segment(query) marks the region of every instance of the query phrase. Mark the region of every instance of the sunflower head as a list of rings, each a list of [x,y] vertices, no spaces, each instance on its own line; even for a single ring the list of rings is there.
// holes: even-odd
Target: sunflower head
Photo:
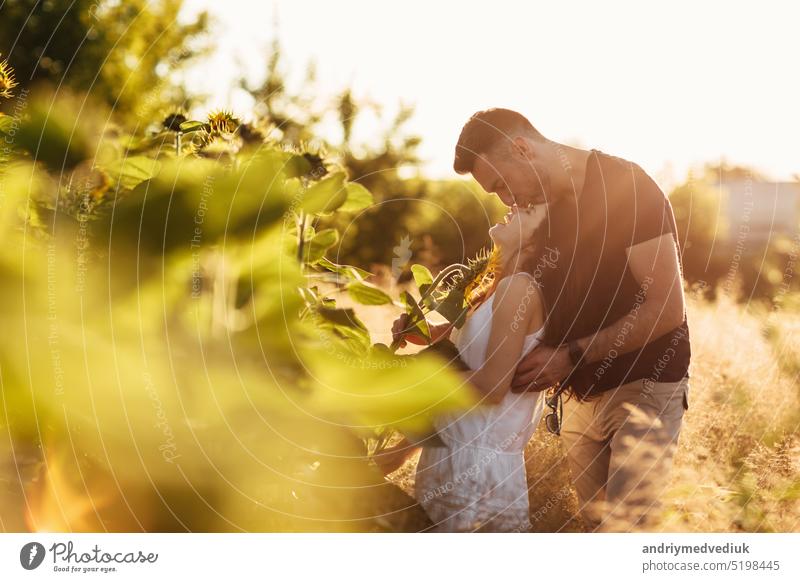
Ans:
[[[210,112],[207,120],[211,132],[226,133],[233,133],[241,124],[240,120],[233,115],[232,112],[225,110],[218,110]]]
[[[321,155],[309,152],[305,152],[302,156],[310,165],[310,169],[306,175],[318,179],[324,176],[328,173],[323,157]]]
[[[480,302],[497,277],[500,267],[499,249],[495,246],[492,251],[488,252],[484,249],[479,252],[476,257],[468,260],[467,269],[461,272],[452,286],[463,291],[467,305],[473,306]]]
[[[249,123],[242,123],[239,127],[239,134],[242,140],[246,144],[262,144],[266,141],[266,137],[260,129],[254,125]]]
[[[473,260],[468,264],[471,272],[475,273],[474,277],[471,282],[467,284],[465,291],[465,297],[468,304],[472,305],[481,301],[496,279],[500,269],[500,256],[498,247],[494,247],[491,252],[487,253],[483,251]]]
[[[0,60],[0,97],[8,99],[13,98],[13,93],[11,92],[18,84],[15,79],[13,69],[9,64],[7,60]]]
[[[187,121],[187,116],[180,112],[172,112],[163,119],[162,123],[162,127],[167,130],[176,132],[180,130],[180,125]]]
[[[329,171],[326,165],[326,159],[328,155],[324,144],[316,141],[307,141],[302,140],[292,152],[303,158],[309,167],[308,171],[304,174],[304,177],[312,180],[318,180],[327,175]]]

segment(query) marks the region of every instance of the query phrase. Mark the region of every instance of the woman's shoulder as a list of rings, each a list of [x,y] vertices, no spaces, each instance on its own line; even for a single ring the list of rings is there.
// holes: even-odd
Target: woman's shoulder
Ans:
[[[502,290],[510,291],[511,290],[526,290],[530,292],[538,291],[538,285],[536,279],[529,272],[520,271],[504,277],[499,281],[495,292]]]
[[[537,329],[541,326],[543,318],[543,302],[536,279],[531,274],[520,272],[505,277],[499,281],[494,294],[496,296],[493,307],[494,314],[504,313],[506,317],[512,317],[516,320],[526,320],[530,325],[532,329]]]

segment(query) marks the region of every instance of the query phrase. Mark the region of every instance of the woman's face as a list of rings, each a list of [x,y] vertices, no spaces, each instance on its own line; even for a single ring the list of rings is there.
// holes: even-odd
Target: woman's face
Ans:
[[[495,245],[499,247],[502,253],[508,256],[514,253],[522,251],[530,244],[534,234],[546,217],[546,204],[540,204],[527,208],[519,208],[514,205],[501,222],[490,228],[489,234]]]

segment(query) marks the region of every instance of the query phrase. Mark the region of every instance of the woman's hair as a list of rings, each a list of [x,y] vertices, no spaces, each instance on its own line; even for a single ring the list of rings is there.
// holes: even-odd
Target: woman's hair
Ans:
[[[466,303],[470,308],[474,308],[486,300],[487,296],[494,286],[504,275],[502,272],[501,248],[495,245],[490,252],[487,263],[482,270],[465,289],[465,299]],[[525,242],[529,249],[533,249],[544,248],[542,244],[544,240],[541,234],[542,228],[538,227],[532,234],[530,238]],[[532,273],[528,264],[530,259],[522,261],[521,270]]]
[[[568,199],[559,202],[559,213],[551,219],[551,213],[525,242],[529,249],[522,260],[521,269],[533,276],[542,298],[545,318],[544,343],[551,346],[556,346],[564,343],[572,328],[580,301],[578,270],[574,268],[574,241],[564,241],[562,236],[556,250],[550,247],[551,233],[558,232],[575,232],[567,223],[574,220],[575,213],[570,206],[575,200]],[[465,289],[465,299],[468,306],[473,307],[481,304],[502,274],[499,247],[494,246],[484,268]]]
[[[555,203],[529,242],[532,252],[527,253],[522,268],[533,277],[542,297],[545,314],[545,329],[543,341],[546,345],[555,346],[561,344],[570,330],[573,320],[573,315],[579,299],[577,291],[579,285],[571,264],[574,250],[565,237],[559,237],[558,244],[549,245],[554,233],[571,232],[569,222],[575,222],[573,208],[574,200],[568,197]]]
[[[534,278],[542,300],[545,320],[543,344],[554,347],[565,343],[573,330],[582,298],[583,281],[580,277],[581,269],[575,268],[577,234],[571,241],[569,237],[560,236],[558,245],[549,245],[554,233],[577,232],[577,211],[575,198],[562,199],[526,242],[528,248],[520,268]],[[499,246],[495,246],[483,270],[465,290],[466,303],[471,307],[476,307],[484,301],[497,280],[502,276]],[[587,396],[576,393],[567,386],[567,395],[583,400]]]
[[[572,197],[566,197],[555,204],[544,223],[537,230],[533,244],[534,252],[530,254],[525,263],[525,268],[536,280],[543,302],[545,317],[543,344],[554,347],[567,343],[579,330],[576,329],[577,315],[584,299],[587,282],[581,274],[587,271],[578,267],[577,263],[594,260],[591,252],[581,249],[581,253],[577,252],[578,225],[576,200]],[[567,393],[582,400],[587,396],[573,392],[568,386]],[[559,233],[558,244],[549,244],[555,233]],[[563,236],[563,233],[574,233],[574,236]]]

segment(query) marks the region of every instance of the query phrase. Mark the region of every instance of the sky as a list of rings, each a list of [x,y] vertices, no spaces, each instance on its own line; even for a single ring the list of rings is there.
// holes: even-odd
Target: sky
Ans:
[[[211,105],[248,109],[244,95],[230,89],[242,70],[253,82],[260,79],[275,33],[284,47],[290,87],[301,80],[309,62],[316,63],[318,98],[330,98],[352,85],[355,97],[383,104],[390,112],[402,102],[417,107],[409,128],[423,137],[424,172],[434,177],[453,177],[452,155],[460,129],[473,112],[497,105],[522,112],[545,136],[564,143],[597,149],[637,162],[664,186],[682,180],[691,166],[722,161],[753,166],[774,180],[790,180],[800,169],[800,44],[797,40],[800,6],[793,2],[607,2],[417,1],[392,2],[343,0],[327,1],[185,0],[186,16],[206,9],[216,18],[212,61],[188,73],[189,86],[211,94]],[[367,138],[377,130],[367,121],[355,132]]]

